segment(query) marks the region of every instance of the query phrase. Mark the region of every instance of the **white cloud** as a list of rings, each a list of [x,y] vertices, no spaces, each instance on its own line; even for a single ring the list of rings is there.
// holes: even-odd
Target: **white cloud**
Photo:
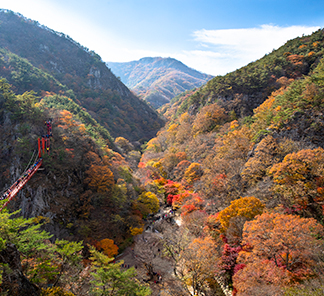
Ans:
[[[227,73],[243,66],[262,57],[273,50],[278,48],[289,40],[303,35],[307,35],[319,29],[321,27],[292,26],[288,27],[282,27],[271,25],[263,25],[257,28],[237,29],[213,30],[198,30],[193,33],[194,38],[198,43],[201,50],[198,51],[184,52],[182,61],[188,60],[187,65],[203,72],[215,75]]]

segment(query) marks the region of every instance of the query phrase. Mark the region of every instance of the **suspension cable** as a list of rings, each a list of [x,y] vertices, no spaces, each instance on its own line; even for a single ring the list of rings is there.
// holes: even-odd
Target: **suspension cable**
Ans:
[[[29,167],[34,156],[36,150],[35,149],[30,160],[27,166],[23,172],[27,171],[28,167]]]

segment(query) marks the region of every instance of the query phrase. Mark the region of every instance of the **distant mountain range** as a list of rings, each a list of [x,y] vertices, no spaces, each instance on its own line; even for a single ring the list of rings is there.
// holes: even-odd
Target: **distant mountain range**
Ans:
[[[123,63],[107,62],[108,66],[116,76],[120,78],[122,82],[139,96],[151,104],[154,108],[158,108],[167,103],[173,98],[181,93],[201,86],[211,79],[213,78],[213,76],[202,73],[188,67],[178,60],[171,58],[151,57],[147,57],[139,60]]]

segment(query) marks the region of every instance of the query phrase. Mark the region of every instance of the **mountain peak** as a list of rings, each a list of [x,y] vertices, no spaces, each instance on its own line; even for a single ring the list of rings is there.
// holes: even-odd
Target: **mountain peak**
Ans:
[[[115,75],[120,77],[121,81],[124,83],[142,98],[151,103],[153,107],[157,108],[169,102],[174,97],[183,92],[199,87],[204,84],[213,77],[213,76],[202,73],[187,66],[180,61],[170,57],[166,58],[158,57],[144,57],[137,61],[133,61],[124,63],[119,63],[109,62],[108,64]]]

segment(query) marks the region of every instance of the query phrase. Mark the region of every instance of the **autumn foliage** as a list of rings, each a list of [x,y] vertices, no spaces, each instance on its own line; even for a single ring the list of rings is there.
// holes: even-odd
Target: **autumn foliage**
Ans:
[[[297,216],[273,213],[263,213],[254,220],[246,223],[243,232],[243,240],[244,250],[239,254],[238,262],[245,264],[247,267],[239,271],[234,277],[234,283],[237,290],[243,292],[247,289],[246,280],[250,283],[256,283],[261,281],[266,284],[268,275],[264,277],[267,271],[273,270],[270,277],[272,283],[276,284],[285,285],[289,283],[303,280],[316,274],[318,266],[322,243],[320,238],[323,236],[323,227],[314,219],[310,218],[308,219]]]
[[[280,198],[284,207],[286,207],[288,211],[293,212],[295,211],[300,213],[303,212],[307,215],[319,218],[323,216],[323,209],[322,205],[324,200],[324,167],[323,163],[324,155],[324,151],[321,147],[313,150],[309,149],[301,150],[296,153],[287,154],[282,162],[275,165],[270,169],[270,173],[273,177],[275,184],[273,190],[280,195]]]
[[[107,256],[110,258],[114,258],[113,257],[118,254],[118,246],[114,244],[114,241],[110,239],[102,239],[102,240],[96,243],[96,248],[101,251]]]
[[[262,213],[264,205],[260,200],[252,196],[253,197],[246,197],[240,198],[231,202],[231,205],[218,213],[217,218],[221,226],[220,230],[223,234],[228,230],[231,224],[232,220],[236,220],[234,219],[240,218],[244,219],[244,222],[251,220],[256,216]]]

